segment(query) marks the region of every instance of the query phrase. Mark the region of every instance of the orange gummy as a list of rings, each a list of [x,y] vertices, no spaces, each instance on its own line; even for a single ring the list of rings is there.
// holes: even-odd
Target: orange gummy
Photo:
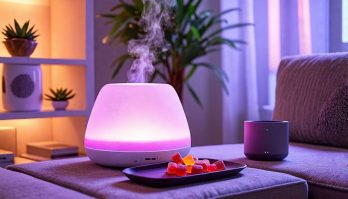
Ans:
[[[195,161],[192,155],[190,154],[186,156],[182,159],[185,165],[194,165],[195,163]]]
[[[193,165],[187,165],[187,173],[190,173],[188,174],[192,173],[192,169]]]

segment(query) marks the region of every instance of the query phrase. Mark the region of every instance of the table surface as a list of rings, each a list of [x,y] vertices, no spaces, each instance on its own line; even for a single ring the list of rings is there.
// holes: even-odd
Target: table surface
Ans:
[[[132,182],[118,169],[99,166],[90,161],[87,157],[82,158],[76,158],[17,165],[10,166],[9,169],[27,174],[46,181],[89,195],[100,198],[137,198],[141,197],[152,198],[211,198],[228,196],[238,198],[307,198],[307,185],[305,180],[289,175],[281,173],[249,168],[244,169],[239,175],[223,179],[196,183],[183,186],[179,186],[162,188],[157,188],[140,185]],[[192,154],[198,156],[198,153],[202,152],[208,157],[218,159],[223,159],[224,153],[228,153],[228,151],[217,153],[218,146],[210,146],[206,147],[192,147]]]

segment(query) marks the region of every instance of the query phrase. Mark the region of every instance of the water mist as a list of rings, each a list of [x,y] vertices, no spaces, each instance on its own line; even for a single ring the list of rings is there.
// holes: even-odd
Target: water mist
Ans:
[[[170,11],[171,7],[175,6],[175,0],[143,0],[144,8],[142,13],[142,17],[140,21],[141,24],[144,28],[145,34],[142,38],[138,39],[130,40],[128,43],[128,51],[131,56],[136,58],[135,59],[132,64],[130,69],[127,74],[128,78],[128,82],[135,83],[143,83],[147,81],[147,77],[153,73],[155,69],[153,65],[158,51],[165,51],[168,49],[168,45],[164,38],[164,32],[162,28],[162,24],[170,24]]]

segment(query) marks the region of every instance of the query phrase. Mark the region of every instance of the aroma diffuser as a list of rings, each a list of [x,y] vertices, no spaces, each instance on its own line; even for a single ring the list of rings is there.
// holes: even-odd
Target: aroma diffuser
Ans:
[[[288,154],[289,142],[289,125],[287,121],[244,121],[244,153],[249,159],[260,160],[281,160],[285,158]]]
[[[104,86],[101,90],[94,104],[87,126],[85,137],[85,147],[87,155],[95,163],[107,166],[125,167],[160,162],[169,161],[174,154],[178,152],[182,155],[188,154],[191,146],[191,141],[189,127],[180,101],[174,89],[170,85],[164,84],[142,83],[126,83],[122,84],[109,84]]]

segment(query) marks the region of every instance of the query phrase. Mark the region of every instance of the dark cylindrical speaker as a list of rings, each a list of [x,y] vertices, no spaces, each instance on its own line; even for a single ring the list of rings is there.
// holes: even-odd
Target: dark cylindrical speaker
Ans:
[[[273,161],[282,160],[288,155],[289,141],[289,125],[287,121],[244,121],[244,155],[250,159],[259,160],[268,160]]]

